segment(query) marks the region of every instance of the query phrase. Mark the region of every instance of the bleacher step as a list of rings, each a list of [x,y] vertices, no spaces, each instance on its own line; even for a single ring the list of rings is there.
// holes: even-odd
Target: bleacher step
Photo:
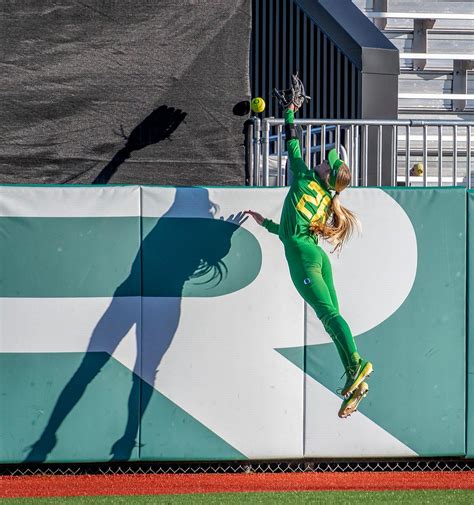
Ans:
[[[385,4],[371,0],[353,0],[358,7],[369,16],[376,15],[387,7],[386,27],[382,31],[401,53],[400,63],[401,73],[399,79],[399,112],[408,114],[428,112],[437,113],[440,117],[449,114],[449,118],[454,118],[457,112],[464,107],[468,115],[463,113],[462,118],[471,117],[474,112],[474,100],[454,100],[448,96],[454,94],[460,96],[465,94],[472,95],[474,91],[474,74],[470,61],[474,60],[474,1],[463,1],[429,0],[422,3],[409,0],[390,0]],[[426,19],[434,19],[438,16],[433,25],[420,25],[426,14]],[[419,30],[416,47],[414,47],[414,27],[417,22]],[[412,59],[412,53],[423,53],[421,58]],[[458,54],[458,59],[446,59],[446,55]],[[432,57],[423,58],[428,52]],[[442,95],[448,95],[445,100]]]

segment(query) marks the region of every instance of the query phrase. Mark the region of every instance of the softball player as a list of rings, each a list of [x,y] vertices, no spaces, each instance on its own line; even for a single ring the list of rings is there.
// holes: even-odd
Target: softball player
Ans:
[[[354,214],[340,205],[339,195],[351,182],[351,173],[346,164],[339,159],[336,149],[331,150],[328,155],[328,160],[318,165],[314,171],[309,170],[302,158],[299,142],[294,123],[294,114],[299,105],[291,102],[285,111],[285,132],[290,168],[293,174],[293,181],[283,205],[280,224],[274,222],[253,211],[247,211],[256,221],[270,232],[278,235],[283,243],[291,277],[296,288],[305,301],[313,308],[335,344],[347,376],[346,385],[339,391],[344,398],[338,414],[342,419],[351,415],[368,392],[368,386],[365,380],[371,373],[373,368],[371,363],[360,356],[349,326],[339,312],[338,302],[334,286],[330,261],[326,253],[318,244],[318,237],[328,240],[338,252],[359,225]]]

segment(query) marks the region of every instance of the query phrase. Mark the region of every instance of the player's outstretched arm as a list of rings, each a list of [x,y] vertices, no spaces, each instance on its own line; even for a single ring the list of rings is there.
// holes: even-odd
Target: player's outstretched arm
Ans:
[[[264,218],[260,213],[250,210],[246,210],[245,213],[253,217],[258,224],[264,227],[271,233],[278,235],[279,231],[279,224],[272,221],[272,220]]]
[[[286,109],[284,114],[285,124],[285,135],[290,169],[296,177],[304,175],[308,172],[308,168],[305,163],[302,157],[300,144],[294,123],[294,114],[298,109],[294,104],[290,104],[288,108]]]
[[[279,90],[275,88],[273,93],[277,100],[282,110],[284,110],[285,126],[285,134],[290,168],[296,178],[307,175],[309,171],[302,158],[300,145],[294,122],[294,115],[297,110],[304,105],[304,103],[311,99],[306,93],[303,84],[297,72],[291,76],[291,88],[283,90]]]

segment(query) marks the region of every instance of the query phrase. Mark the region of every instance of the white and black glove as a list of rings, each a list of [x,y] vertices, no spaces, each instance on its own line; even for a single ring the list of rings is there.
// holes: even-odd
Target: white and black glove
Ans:
[[[274,96],[276,97],[281,108],[284,110],[287,109],[292,103],[297,110],[306,102],[304,101],[308,101],[312,98],[305,94],[305,89],[303,84],[297,73],[291,76],[292,85],[291,88],[283,90],[278,90],[275,88],[273,92]]]

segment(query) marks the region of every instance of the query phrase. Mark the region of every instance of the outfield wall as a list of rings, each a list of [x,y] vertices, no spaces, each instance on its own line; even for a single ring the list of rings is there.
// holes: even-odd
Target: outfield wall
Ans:
[[[461,456],[474,453],[473,404],[466,404],[466,191],[462,189],[350,189],[344,193],[344,203],[358,214],[364,226],[361,236],[353,239],[340,256],[331,256],[341,311],[351,326],[362,354],[373,360],[375,372],[369,383],[371,391],[358,412],[346,421],[337,417],[342,370],[335,348],[312,311],[305,306],[290,281],[281,241],[240,212],[251,208],[278,222],[286,188],[188,188],[121,186],[94,187],[0,186],[0,462],[42,461],[57,462],[123,460],[214,460],[358,457]],[[467,194],[471,215],[474,196]]]
[[[474,295],[473,291],[474,287],[474,255],[472,249],[474,242],[474,191],[469,191],[467,195],[468,235],[467,252],[468,250],[467,267],[468,290],[467,297],[467,357],[467,388],[468,392],[467,399],[467,434],[466,438],[467,444],[467,456],[474,459],[474,399],[473,399],[474,385]]]

